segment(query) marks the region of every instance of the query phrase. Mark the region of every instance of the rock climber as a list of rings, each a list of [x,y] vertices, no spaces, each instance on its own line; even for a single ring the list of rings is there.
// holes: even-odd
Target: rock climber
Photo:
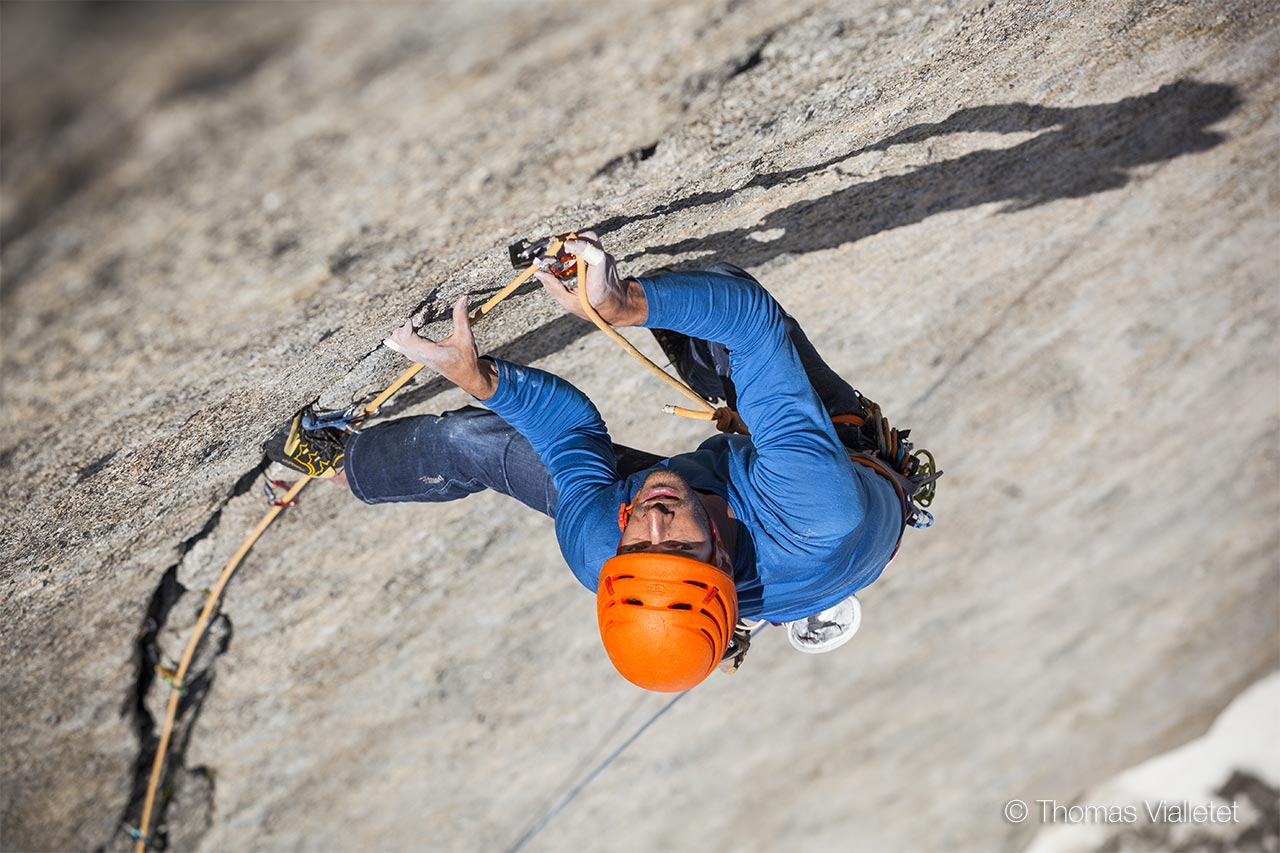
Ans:
[[[548,372],[477,354],[464,295],[453,307],[454,333],[438,343],[422,338],[407,321],[387,342],[416,363],[428,365],[487,407],[389,420],[350,435],[332,428],[306,430],[300,413],[267,447],[270,457],[313,476],[332,477],[365,503],[450,501],[493,488],[552,518],[563,557],[580,582],[597,595],[598,623],[607,654],[622,676],[647,690],[681,691],[702,682],[730,651],[739,617],[792,623],[827,611],[879,578],[916,510],[909,497],[925,479],[909,465],[885,465],[885,450],[909,460],[904,447],[886,446],[878,409],[826,366],[797,324],[752,276],[732,265],[623,278],[595,235],[589,232],[564,244],[584,265],[590,305],[612,326],[648,326],[687,383],[708,400],[726,399],[751,435],[717,435],[690,452],[665,458],[612,443],[597,407],[572,384]],[[548,270],[539,270],[537,280],[566,311],[584,317],[577,295]]]

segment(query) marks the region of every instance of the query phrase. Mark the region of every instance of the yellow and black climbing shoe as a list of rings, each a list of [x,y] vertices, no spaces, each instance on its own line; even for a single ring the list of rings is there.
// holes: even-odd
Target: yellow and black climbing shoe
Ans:
[[[342,468],[346,441],[348,434],[337,427],[305,428],[309,413],[305,410],[295,415],[266,445],[265,452],[269,459],[314,478],[330,478]]]
[[[688,357],[687,352],[689,344],[689,336],[680,333],[664,329],[653,328],[649,330],[671,364],[678,372]]]

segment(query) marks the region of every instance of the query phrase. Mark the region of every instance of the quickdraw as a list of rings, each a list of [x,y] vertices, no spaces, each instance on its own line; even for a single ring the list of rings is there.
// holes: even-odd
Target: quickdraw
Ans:
[[[755,620],[739,619],[725,652],[717,668],[725,674],[733,674],[743,663],[750,647],[753,636],[770,623],[765,620]]]
[[[365,411],[365,405],[355,404],[344,410],[322,413],[317,413],[309,407],[303,414],[301,425],[304,430],[309,431],[326,428],[336,428],[353,434],[361,432],[357,425],[370,414]]]
[[[531,267],[550,270],[559,279],[566,280],[575,276],[577,272],[577,257],[562,248],[565,241],[575,238],[573,232],[530,241],[520,240],[508,247],[510,259],[514,269],[521,270]]]
[[[576,291],[585,314],[602,331],[664,381],[695,403],[699,409],[665,406],[666,413],[715,422],[720,432],[749,434],[744,423],[730,408],[717,408],[648,359],[601,318],[587,299],[584,264],[570,252],[562,251],[566,241],[577,236],[571,233],[509,246],[512,265],[522,272],[469,315],[472,321],[480,319],[529,280],[537,269],[548,269],[561,278],[576,277]],[[161,678],[172,687],[166,715],[151,770],[139,827],[123,826],[136,842],[136,853],[146,853],[155,801],[188,670],[211,617],[232,574],[260,537],[282,511],[297,504],[297,496],[314,478],[305,475],[291,486],[276,480],[263,486],[271,506],[267,513],[229,561],[210,592],[177,670],[162,669]],[[893,461],[892,469],[879,459],[873,464],[906,480],[907,488],[891,477],[899,492],[920,504],[912,509],[930,516],[919,507],[928,506],[933,497],[933,483],[939,475],[931,454],[922,450],[912,454],[906,433],[890,429],[874,404],[877,434]],[[302,428],[309,430],[333,426],[353,433],[423,369],[424,364],[414,364],[368,403],[354,405],[343,411],[321,414],[309,412]],[[767,623],[739,621],[720,668],[731,673],[740,666],[750,646],[751,637]],[[288,490],[278,499],[272,486]],[[896,471],[905,465],[910,473]]]
[[[187,690],[186,686],[180,683],[177,679],[177,674],[175,670],[172,670],[160,664],[156,664],[154,668],[156,673],[160,677],[162,681],[168,684],[172,690],[180,694],[185,694]]]
[[[298,500],[295,498],[285,501],[278,498],[274,489],[278,488],[287,492],[291,486],[287,482],[279,480],[265,480],[263,487],[264,492],[269,506],[276,507],[292,507],[297,505]]]

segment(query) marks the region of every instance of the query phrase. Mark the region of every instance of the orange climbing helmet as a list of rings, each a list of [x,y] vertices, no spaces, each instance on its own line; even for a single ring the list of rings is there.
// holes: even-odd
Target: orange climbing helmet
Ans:
[[[736,588],[731,577],[714,565],[678,555],[650,552],[632,552],[608,559],[602,568],[597,593],[597,613],[602,640],[610,659],[621,675],[638,686],[652,691],[673,692],[689,689],[704,680],[720,662],[732,638],[738,615]]]

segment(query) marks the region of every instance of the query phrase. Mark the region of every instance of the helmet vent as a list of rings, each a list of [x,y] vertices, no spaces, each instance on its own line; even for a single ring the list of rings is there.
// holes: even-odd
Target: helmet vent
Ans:
[[[626,598],[624,601],[625,604],[633,606],[643,606],[644,604],[642,600],[635,598]]]
[[[677,610],[688,611],[692,609],[691,605],[687,603],[674,603],[669,605],[668,609],[673,610]]]
[[[705,616],[709,619],[715,620],[715,617],[707,610],[704,608],[700,610],[701,614]]]
[[[617,580],[634,579],[635,576],[630,574],[621,574],[623,575],[618,575],[613,579]]]
[[[690,580],[685,580],[684,583],[703,589],[707,589],[708,588],[707,584],[698,581]]]

